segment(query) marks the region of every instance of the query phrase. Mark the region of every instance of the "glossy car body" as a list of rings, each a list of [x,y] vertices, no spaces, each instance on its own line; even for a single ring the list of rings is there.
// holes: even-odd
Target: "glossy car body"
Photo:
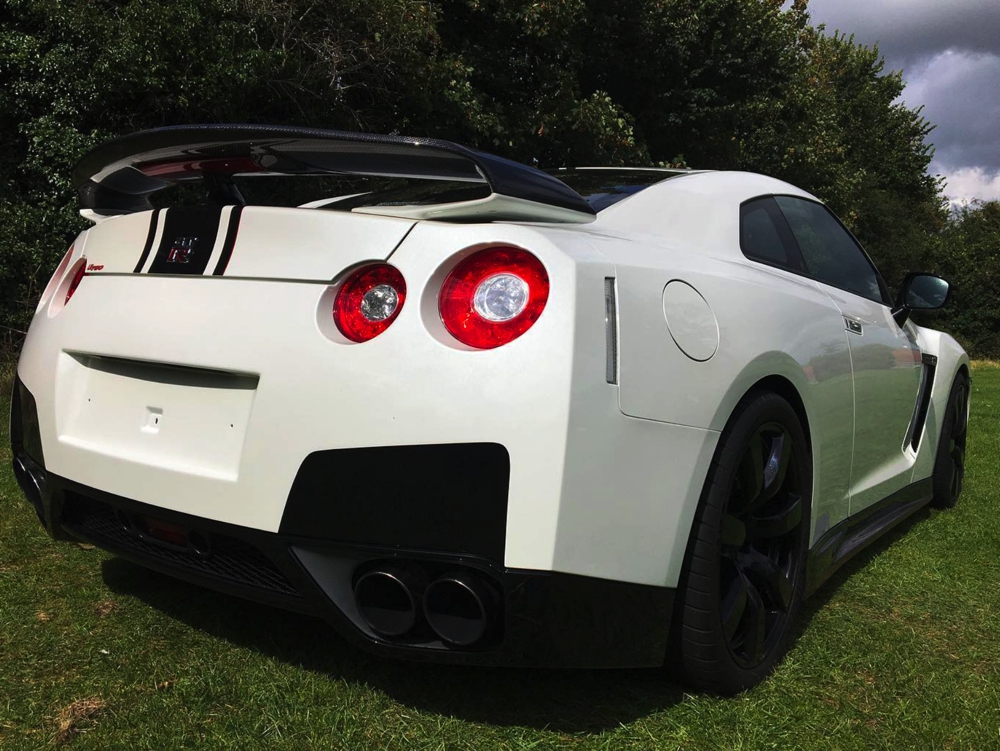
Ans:
[[[802,201],[826,211],[805,192],[772,178],[742,172],[666,173],[643,189],[592,215],[525,200],[516,220],[385,207],[351,211],[230,205],[88,214],[98,222],[79,236],[39,305],[20,358],[12,421],[15,463],[22,486],[53,537],[86,539],[153,568],[243,596],[324,616],[347,638],[366,647],[412,658],[496,664],[643,666],[662,664],[692,525],[719,438],[741,400],[756,389],[771,389],[793,404],[807,432],[813,467],[809,589],[863,543],[930,499],[931,476],[950,388],[969,360],[951,336],[896,319],[882,284],[875,299],[821,281],[786,261],[746,255],[760,246],[746,219],[757,201]],[[544,311],[525,334],[495,349],[473,349],[452,337],[440,319],[438,295],[449,272],[476,250],[497,246],[526,249],[544,265],[551,286]],[[404,572],[415,591],[440,577],[467,575],[492,620],[471,645],[441,639],[419,622],[403,634],[381,634],[360,614],[353,595],[359,577],[381,566]],[[390,327],[369,342],[351,343],[335,326],[330,311],[345,273],[371,262],[388,262],[406,278],[406,300]],[[200,274],[166,263],[185,237],[208,238]],[[67,302],[71,269],[84,257],[87,274]]]

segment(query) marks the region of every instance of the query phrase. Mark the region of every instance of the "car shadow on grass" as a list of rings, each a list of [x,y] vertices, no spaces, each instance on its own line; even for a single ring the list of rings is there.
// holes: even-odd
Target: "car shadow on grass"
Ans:
[[[132,596],[195,629],[278,660],[338,679],[373,687],[401,703],[417,709],[464,720],[506,726],[523,726],[569,733],[595,733],[623,725],[675,705],[685,693],[660,670],[553,670],[449,666],[395,660],[367,653],[343,640],[323,620],[261,605],[201,588],[144,568],[119,558],[111,558],[102,563],[104,581],[110,589],[121,595]]]
[[[368,685],[413,708],[474,722],[540,728],[569,733],[594,733],[621,726],[671,707],[684,699],[685,689],[670,681],[662,670],[551,670],[447,666],[394,660],[370,654],[344,641],[322,620],[257,604],[197,587],[114,557],[102,563],[105,584],[116,593],[135,597],[161,612],[203,632],[292,665],[354,683]],[[930,513],[924,508],[849,560],[808,600],[796,629],[795,640],[807,629],[813,616],[825,607],[843,583],[902,537]]]
[[[793,637],[793,645],[798,640],[808,627],[813,617],[819,612],[823,610],[845,582],[900,540],[906,537],[913,528],[931,516],[931,506],[924,506],[855,554],[843,564],[806,600],[801,617],[798,619]]]

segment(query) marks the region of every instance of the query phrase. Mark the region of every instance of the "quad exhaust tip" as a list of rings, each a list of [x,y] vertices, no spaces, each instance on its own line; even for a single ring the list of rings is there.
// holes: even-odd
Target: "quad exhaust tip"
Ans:
[[[399,637],[404,635],[415,626],[417,614],[417,604],[413,591],[417,584],[416,577],[413,573],[403,569],[389,567],[371,570],[359,578],[354,589],[355,602],[359,614],[370,629],[380,635],[388,637]]]
[[[428,584],[421,569],[392,566],[382,566],[365,572],[357,581],[354,588],[355,605],[362,620],[375,634],[393,639],[409,635],[418,638],[429,629],[443,644],[459,647],[470,647],[481,641],[490,630],[499,609],[499,599],[495,590],[482,577],[471,571],[453,571],[437,577]]]
[[[434,580],[425,590],[423,600],[423,612],[428,623],[433,630],[444,642],[458,646],[470,646],[480,641],[488,631],[496,611],[496,595],[492,588],[477,577],[467,572],[457,572],[444,575]]]

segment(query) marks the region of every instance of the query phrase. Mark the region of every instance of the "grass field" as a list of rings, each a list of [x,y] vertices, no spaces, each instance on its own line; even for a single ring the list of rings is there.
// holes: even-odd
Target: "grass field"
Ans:
[[[847,566],[809,601],[799,640],[778,672],[760,688],[733,699],[686,693],[654,671],[554,672],[446,668],[381,660],[346,645],[320,621],[263,608],[174,581],[85,546],[50,542],[21,498],[10,471],[6,435],[1,436],[0,520],[0,750],[9,751],[61,744],[76,749],[264,748],[271,749],[543,749],[987,749],[1000,748],[1000,468],[1000,369],[985,363],[974,371],[972,432],[966,490],[956,510],[925,511]]]

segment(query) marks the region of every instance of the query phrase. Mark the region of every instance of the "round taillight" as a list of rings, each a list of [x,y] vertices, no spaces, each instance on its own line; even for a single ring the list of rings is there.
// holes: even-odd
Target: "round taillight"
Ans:
[[[534,255],[520,248],[501,246],[478,251],[458,264],[445,279],[441,292],[439,310],[444,325],[453,336],[464,344],[481,349],[495,348],[516,339],[531,327],[544,309],[549,295],[549,279],[544,267]]]
[[[365,342],[384,332],[397,317],[405,301],[406,285],[402,275],[396,268],[386,264],[364,266],[350,274],[340,287],[333,305],[333,316],[337,327],[342,334],[353,342]]]
[[[87,263],[85,257],[78,260],[73,273],[72,278],[67,289],[64,305],[68,303],[78,288],[82,280],[86,274]]]

